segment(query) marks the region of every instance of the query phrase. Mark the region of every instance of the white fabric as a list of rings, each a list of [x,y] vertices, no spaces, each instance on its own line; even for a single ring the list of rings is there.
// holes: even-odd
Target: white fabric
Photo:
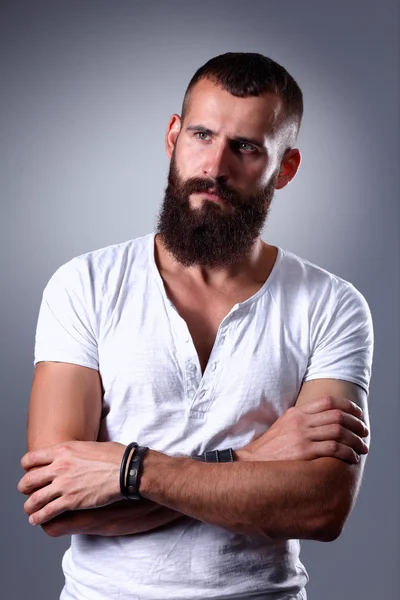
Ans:
[[[77,257],[58,269],[45,288],[37,327],[35,361],[64,361],[100,370],[104,391],[104,404],[99,439],[117,441],[126,444],[133,440],[171,455],[189,455],[219,448],[241,447],[260,435],[295,402],[303,381],[319,378],[338,378],[356,383],[368,392],[371,368],[373,339],[371,316],[365,299],[350,283],[280,248],[274,268],[262,288],[251,298],[234,306],[220,325],[207,368],[202,377],[197,354],[186,324],[168,298],[154,260],[154,233],[142,238],[115,245]],[[298,540],[276,541],[257,536],[241,535],[188,518],[148,534],[112,537],[74,535],[63,560],[66,582],[61,599],[126,600],[180,600],[244,598],[278,600],[307,598],[303,589],[309,577],[300,561]]]

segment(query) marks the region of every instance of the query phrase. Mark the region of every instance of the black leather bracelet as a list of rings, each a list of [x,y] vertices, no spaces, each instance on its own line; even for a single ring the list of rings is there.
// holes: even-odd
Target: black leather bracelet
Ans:
[[[229,449],[209,451],[201,455],[191,455],[193,459],[205,462],[211,462],[215,463],[226,462],[233,462],[234,460],[233,452],[232,448],[227,448]]]
[[[123,493],[124,497],[130,500],[139,500],[143,499],[139,492],[140,480],[143,458],[149,447],[139,446],[136,444],[135,450],[129,462],[127,470],[126,484],[125,484]]]
[[[131,454],[133,448],[137,448],[138,444],[135,442],[131,442],[133,443],[128,444],[126,448],[121,462],[120,473],[120,480],[119,478],[121,494],[125,497],[127,497],[127,492],[126,487],[128,460]]]

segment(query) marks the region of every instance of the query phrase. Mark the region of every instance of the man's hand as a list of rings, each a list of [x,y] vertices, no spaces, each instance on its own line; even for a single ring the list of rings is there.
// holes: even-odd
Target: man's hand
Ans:
[[[125,446],[115,442],[100,442],[70,441],[52,446],[32,451],[25,454],[21,461],[22,467],[28,471],[19,482],[18,489],[22,493],[30,495],[24,506],[25,511],[29,516],[30,523],[35,525],[44,523],[66,511],[80,509],[98,508],[122,499],[119,484],[119,472]]]
[[[360,455],[368,453],[368,447],[362,439],[369,435],[368,429],[362,420],[362,411],[357,404],[345,398],[336,398],[327,396],[290,408],[261,436],[235,453],[239,460],[252,461],[311,460],[324,457],[333,457],[352,463],[357,463],[360,459]]]

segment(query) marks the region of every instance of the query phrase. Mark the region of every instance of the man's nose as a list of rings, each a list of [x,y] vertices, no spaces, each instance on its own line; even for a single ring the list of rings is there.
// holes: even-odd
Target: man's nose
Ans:
[[[228,146],[220,144],[222,145],[216,145],[208,150],[204,159],[203,168],[203,174],[213,179],[222,178],[227,179],[230,175],[230,150]]]

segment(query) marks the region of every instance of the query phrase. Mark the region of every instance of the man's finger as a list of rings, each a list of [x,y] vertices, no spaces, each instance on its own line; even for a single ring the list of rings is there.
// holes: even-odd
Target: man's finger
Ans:
[[[22,457],[21,461],[21,465],[23,469],[27,471],[32,468],[46,465],[50,464],[54,459],[54,454],[56,446],[52,446],[43,448],[28,452]]]
[[[45,486],[49,484],[54,478],[54,474],[48,469],[41,467],[41,468],[33,470],[28,471],[21,479],[17,487],[19,492],[25,494],[29,494],[36,490]]]
[[[338,424],[358,435],[360,437],[367,437],[369,434],[369,430],[363,421],[355,416],[338,409],[332,409],[334,410],[325,411],[314,414],[310,419],[309,423],[311,427],[319,427],[334,424]]]
[[[43,508],[48,504],[60,496],[60,494],[55,485],[48,485],[36,491],[25,501],[24,508],[26,514],[31,515],[36,512]]]
[[[368,454],[368,447],[360,437],[342,426],[335,424],[331,424],[311,429],[312,441],[318,442],[333,441],[339,442],[339,443],[349,447],[358,454]]]
[[[315,414],[320,412],[338,409],[360,418],[362,414],[362,409],[355,403],[349,399],[342,397],[324,396],[314,400],[300,405],[299,408],[304,412],[308,414]]]
[[[331,457],[340,459],[353,464],[356,464],[360,462],[360,455],[356,452],[349,446],[333,440],[329,440],[331,441],[315,442],[313,445],[313,450],[316,458],[322,458]]]
[[[67,508],[65,505],[65,498],[59,497],[47,504],[40,510],[30,515],[29,519],[30,525],[40,525],[52,519],[67,510]]]

